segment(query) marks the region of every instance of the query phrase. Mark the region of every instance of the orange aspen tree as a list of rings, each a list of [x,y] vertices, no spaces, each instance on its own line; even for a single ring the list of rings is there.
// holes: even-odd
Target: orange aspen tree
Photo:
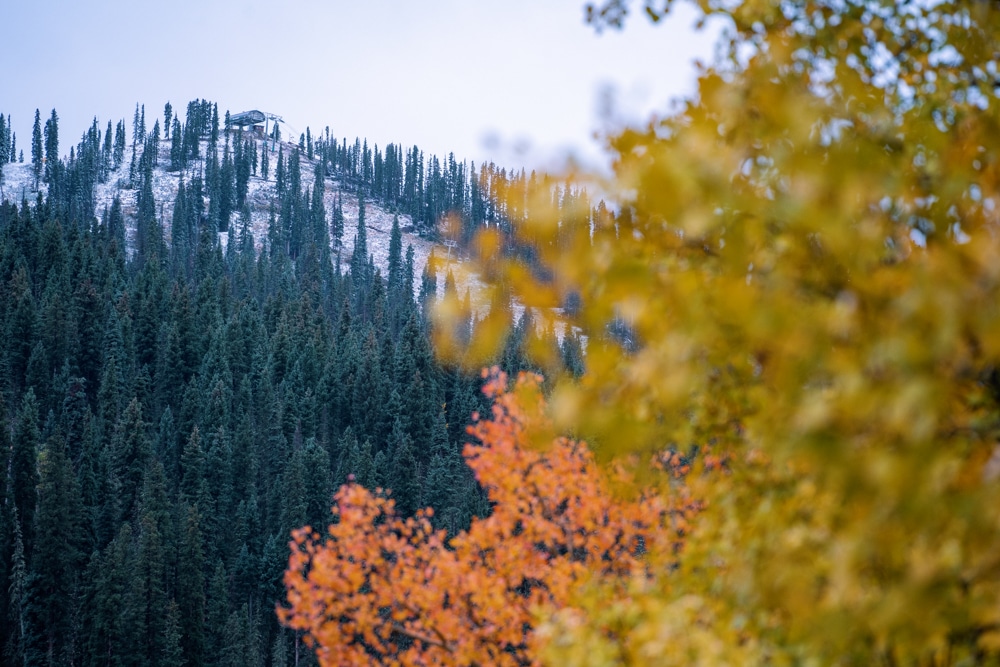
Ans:
[[[468,429],[479,444],[467,445],[464,457],[488,492],[493,509],[489,517],[474,520],[469,530],[446,541],[445,531],[435,531],[428,520],[430,509],[406,520],[396,515],[390,496],[348,483],[337,493],[334,520],[323,535],[308,526],[295,532],[286,580],[289,606],[278,610],[282,623],[305,633],[323,665],[385,664],[390,665],[535,665],[533,629],[538,616],[564,606],[575,588],[595,575],[625,579],[647,576],[648,554],[671,555],[678,549],[686,520],[698,508],[679,494],[676,507],[667,503],[662,495],[651,494],[629,501],[618,499],[584,443],[556,437],[544,453],[532,447],[531,434],[551,432],[544,419],[538,376],[522,374],[510,389],[505,374],[494,372],[484,390],[494,399],[492,418],[478,421]]]

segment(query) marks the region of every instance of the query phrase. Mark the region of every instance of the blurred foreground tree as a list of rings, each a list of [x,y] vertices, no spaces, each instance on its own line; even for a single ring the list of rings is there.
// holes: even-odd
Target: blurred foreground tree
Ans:
[[[557,215],[545,188],[527,203],[530,221],[515,232],[538,258],[531,267],[499,254],[494,236],[479,239],[481,273],[548,324],[561,319],[587,338],[586,373],[556,383],[551,401],[556,428],[588,437],[605,460],[634,451],[710,449],[725,461],[726,475],[689,475],[688,491],[708,504],[686,544],[678,569],[632,589],[620,605],[600,580],[540,628],[552,664],[996,664],[1000,659],[1000,219],[999,101],[1000,13],[992,3],[875,1],[727,2],[700,0],[698,8],[726,24],[724,57],[700,76],[697,97],[665,117],[610,138],[614,176],[600,187],[613,195],[615,211],[583,211],[584,225]],[[589,18],[599,26],[621,26],[627,4],[614,1],[590,7]],[[459,310],[454,303],[441,308],[440,349],[457,349],[447,335]],[[649,0],[645,11],[658,20],[673,4]]]
[[[654,551],[627,578],[603,561],[583,560],[566,592],[533,605],[532,637],[525,648],[497,643],[513,603],[499,597],[461,618],[470,625],[450,636],[421,623],[459,610],[466,597],[419,598],[424,607],[397,606],[420,590],[465,591],[470,579],[432,585],[508,545],[502,532],[470,551],[471,538],[460,534],[450,552],[417,524],[395,524],[381,502],[345,490],[333,541],[321,548],[301,533],[289,580],[295,605],[304,581],[342,593],[344,580],[354,587],[349,598],[315,597],[310,613],[331,633],[316,639],[363,642],[365,655],[394,659],[403,645],[388,646],[395,621],[426,648],[488,635],[504,659],[571,664],[999,664],[1000,658],[1000,160],[997,154],[1000,11],[983,1],[902,2],[854,0],[796,2],[699,0],[702,15],[725,23],[723,56],[700,74],[697,97],[642,129],[628,129],[609,139],[614,175],[600,184],[612,205],[576,212],[557,207],[545,181],[528,200],[504,203],[530,212],[513,233],[526,253],[510,254],[495,228],[479,235],[479,272],[493,288],[492,304],[514,301],[531,310],[538,327],[568,327],[587,344],[582,376],[554,376],[550,407],[553,430],[587,436],[601,460],[634,465],[636,489],[658,481],[642,463],[666,453],[694,464],[682,484],[664,485],[658,503],[681,492],[705,502],[675,562]],[[437,348],[472,363],[491,356],[503,342],[505,318],[485,318],[467,350],[453,336],[468,316],[456,298],[438,307]],[[521,485],[514,527],[534,519],[529,502],[547,503],[552,487]],[[628,4],[613,0],[588,9],[597,26],[621,26]],[[551,431],[527,426],[517,436],[522,443],[551,442]],[[422,569],[393,572],[398,554],[420,553]],[[518,477],[490,469],[477,471],[486,486]],[[646,14],[659,21],[673,3],[645,1]],[[559,352],[539,346],[539,366],[557,368]],[[704,461],[721,462],[723,474],[705,474]],[[391,598],[380,592],[381,577],[398,587]],[[338,560],[305,562],[328,549]]]

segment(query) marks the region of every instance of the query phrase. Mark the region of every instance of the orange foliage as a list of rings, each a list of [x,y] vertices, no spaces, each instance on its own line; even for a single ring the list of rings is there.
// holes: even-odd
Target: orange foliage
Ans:
[[[478,420],[468,430],[481,444],[465,446],[465,458],[488,493],[494,510],[488,518],[474,520],[469,530],[447,541],[444,531],[434,531],[428,520],[429,510],[405,520],[395,515],[392,499],[350,483],[336,493],[335,519],[324,538],[308,527],[295,531],[286,579],[289,607],[278,611],[283,624],[305,632],[322,665],[390,664],[397,665],[455,664],[534,665],[533,628],[537,620],[568,604],[574,588],[594,576],[629,579],[651,575],[647,555],[675,553],[693,503],[670,506],[661,494],[647,494],[635,501],[616,498],[585,444],[557,437],[544,452],[531,447],[527,433],[547,432],[537,375],[521,375],[511,390],[503,373],[492,371],[484,391],[495,400],[491,420]]]

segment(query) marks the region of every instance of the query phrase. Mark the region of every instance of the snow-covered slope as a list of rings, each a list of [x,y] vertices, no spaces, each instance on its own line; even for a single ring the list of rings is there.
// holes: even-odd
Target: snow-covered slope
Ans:
[[[3,165],[0,180],[0,201],[7,200],[20,204],[22,200],[35,201],[36,193],[34,189],[34,180],[30,163],[11,163]],[[43,194],[46,190],[43,183],[41,186]]]
[[[193,161],[183,172],[169,172],[166,168],[169,164],[169,141],[161,141],[157,166],[154,170],[153,191],[157,209],[168,243],[174,203],[182,173],[188,184],[196,174],[204,173],[204,160]],[[278,144],[269,157],[271,165],[270,180],[251,175],[248,190],[248,200],[251,210],[251,226],[258,248],[266,237],[270,204],[277,201],[274,173],[280,146],[287,157],[296,147],[291,143]],[[134,238],[137,190],[125,188],[132,150],[128,145],[121,167],[110,175],[106,183],[98,184],[95,190],[95,208],[99,216],[105,207],[110,207],[116,194],[121,198],[130,242]],[[366,200],[366,224],[368,249],[378,267],[385,273],[387,265],[393,214]],[[356,193],[340,188],[337,180],[327,177],[324,201],[328,220],[339,194],[345,215],[342,257],[349,257],[353,249],[358,217],[358,201]],[[27,162],[3,165],[0,198],[20,203],[24,199],[33,203],[37,197],[31,163]],[[404,230],[403,247],[413,245],[416,277],[423,271],[434,243]],[[315,162],[301,155],[302,187],[312,186]],[[239,229],[241,222],[240,213],[235,212],[231,224],[231,229]],[[408,215],[400,215],[400,226],[405,230],[412,224]],[[272,143],[258,140],[258,152],[264,144],[269,151]],[[207,151],[207,142],[202,142],[201,155]],[[38,187],[44,195],[47,187],[42,182]],[[229,240],[222,234],[221,240],[224,245]]]
[[[157,210],[168,244],[170,240],[170,224],[181,174],[188,184],[196,174],[204,174],[204,157],[191,163],[181,172],[168,171],[170,142],[165,140],[160,143],[158,166],[154,167],[153,192]],[[279,147],[287,157],[297,146],[291,142],[276,145],[269,157],[271,168],[270,178],[266,181],[258,175],[250,177],[247,196],[251,211],[251,227],[258,249],[266,238],[270,204],[277,201],[275,173]],[[117,194],[121,199],[126,219],[127,242],[134,249],[135,225],[138,190],[125,188],[133,150],[128,145],[120,168],[110,174],[107,182],[95,187],[95,210],[99,217]],[[438,265],[438,293],[442,292],[446,271],[452,271],[460,293],[470,290],[473,310],[481,317],[488,309],[488,298],[472,266],[455,257],[447,248],[438,247],[435,253],[442,263]],[[366,201],[366,222],[368,251],[383,274],[387,273],[391,228],[394,215],[371,201]],[[349,258],[353,250],[358,217],[358,200],[355,192],[341,188],[337,180],[327,176],[324,201],[328,220],[340,195],[345,219],[342,258]],[[0,197],[19,203],[24,199],[33,203],[39,193],[35,188],[31,162],[4,164]],[[409,216],[400,214],[400,225],[403,230],[403,248],[410,244],[414,249],[415,291],[419,290],[420,279],[435,244],[406,230],[413,224]],[[302,187],[312,187],[315,162],[301,155]],[[229,229],[238,230],[241,226],[240,213],[234,211]],[[515,317],[519,317],[523,308],[515,301],[512,305]],[[272,143],[257,139],[257,151],[265,145],[269,151]],[[200,153],[203,157],[207,150],[207,141],[202,141]],[[224,233],[219,236],[224,249],[228,235]],[[47,186],[41,182],[38,189],[45,195]],[[557,325],[557,334],[561,337],[562,327]]]

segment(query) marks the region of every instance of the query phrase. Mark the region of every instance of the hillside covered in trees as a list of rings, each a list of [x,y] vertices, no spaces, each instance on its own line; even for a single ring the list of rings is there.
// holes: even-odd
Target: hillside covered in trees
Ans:
[[[459,454],[471,413],[485,409],[478,376],[434,360],[429,315],[437,299],[460,298],[454,278],[425,257],[439,217],[448,209],[473,226],[506,219],[490,205],[489,183],[507,175],[487,164],[480,172],[390,145],[383,151],[305,133],[299,144],[227,130],[215,105],[202,100],[190,103],[183,121],[167,104],[163,126],[137,105],[130,134],[124,121],[92,126],[62,158],[57,114],[36,121],[30,160],[17,162],[8,118],[0,128],[0,167],[7,196],[0,205],[0,516],[0,637],[5,664],[281,665],[309,660],[296,635],[280,629],[275,616],[292,528],[327,523],[334,490],[350,478],[372,489],[389,486],[403,514],[432,505],[436,525],[455,533],[490,507]],[[535,332],[526,319],[498,359],[511,370],[527,366],[520,343]],[[386,245],[377,264],[369,245],[371,212],[393,222],[375,242]],[[463,336],[475,336],[476,321],[469,318]]]

